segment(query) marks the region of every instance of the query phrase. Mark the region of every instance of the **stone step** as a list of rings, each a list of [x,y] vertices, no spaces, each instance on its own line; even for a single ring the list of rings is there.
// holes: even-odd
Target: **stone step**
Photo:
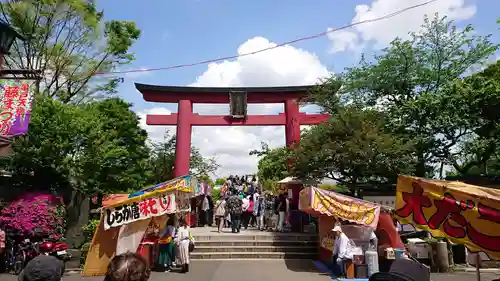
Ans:
[[[316,235],[256,235],[241,233],[238,234],[226,235],[193,235],[195,241],[216,241],[231,240],[236,241],[234,240],[243,241],[317,241],[318,239]]]
[[[210,240],[196,240],[196,245],[217,247],[222,246],[269,246],[267,247],[276,246],[310,246],[317,247],[318,243],[317,241],[306,241],[308,240],[300,241],[270,241],[238,240],[231,240],[222,240],[218,241]]]
[[[196,245],[195,251],[200,253],[221,252],[231,253],[236,252],[286,252],[286,253],[290,252],[295,253],[293,252],[310,253],[317,253],[317,247],[313,246],[268,246],[238,246],[226,245],[214,247],[212,246],[204,246]]]
[[[195,249],[190,255],[190,258],[194,260],[213,259],[221,260],[234,259],[314,259],[317,257],[317,253],[303,252],[199,252]]]

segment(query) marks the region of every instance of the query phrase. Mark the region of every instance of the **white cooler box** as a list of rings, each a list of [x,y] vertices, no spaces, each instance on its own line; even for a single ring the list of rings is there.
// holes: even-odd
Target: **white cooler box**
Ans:
[[[423,240],[418,238],[410,238],[409,237],[407,246],[410,253],[414,258],[419,259],[429,259],[430,257],[430,252],[431,250],[430,245]]]

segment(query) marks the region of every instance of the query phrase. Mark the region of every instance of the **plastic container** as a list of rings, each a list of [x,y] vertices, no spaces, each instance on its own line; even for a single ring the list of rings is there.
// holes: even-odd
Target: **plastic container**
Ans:
[[[374,250],[374,249],[370,249],[365,252],[365,262],[368,267],[368,277],[374,274],[375,273],[379,272],[379,268],[378,255],[377,251]]]
[[[355,265],[355,278],[360,279],[364,279],[368,278],[368,266],[365,264],[361,264],[363,265]]]
[[[396,248],[395,250],[394,248],[395,255],[395,259],[401,259],[403,254],[405,251],[405,249],[400,248]]]

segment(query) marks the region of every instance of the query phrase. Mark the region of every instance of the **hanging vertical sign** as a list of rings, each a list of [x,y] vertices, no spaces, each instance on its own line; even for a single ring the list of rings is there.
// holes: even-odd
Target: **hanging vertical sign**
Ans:
[[[13,136],[27,133],[30,119],[35,90],[35,81],[29,80],[0,79],[0,136]]]

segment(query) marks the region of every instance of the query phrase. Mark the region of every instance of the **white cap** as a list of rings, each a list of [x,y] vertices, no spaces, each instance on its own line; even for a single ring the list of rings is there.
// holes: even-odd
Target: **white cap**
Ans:
[[[338,226],[335,226],[332,230],[332,231],[337,232],[342,232],[341,227],[337,225]]]

